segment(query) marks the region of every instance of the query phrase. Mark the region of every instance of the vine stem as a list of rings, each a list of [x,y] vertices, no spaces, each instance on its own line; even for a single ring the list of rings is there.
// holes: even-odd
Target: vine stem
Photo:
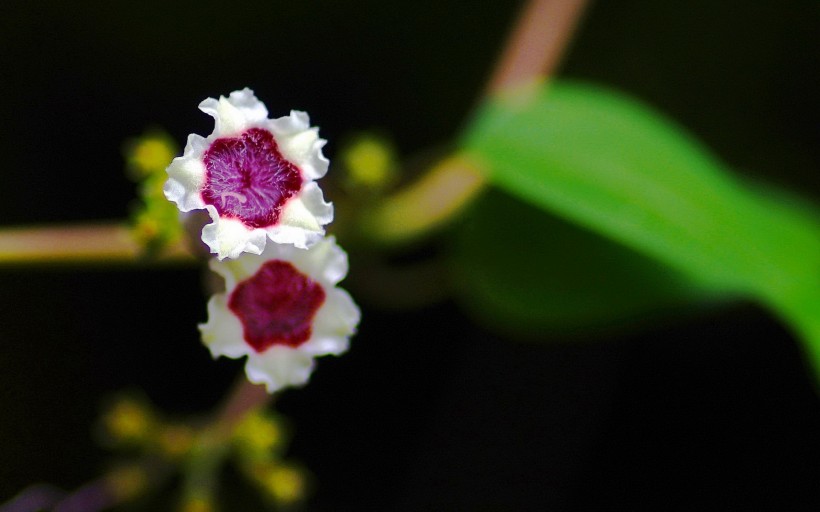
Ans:
[[[83,263],[132,263],[141,259],[145,250],[132,236],[129,227],[122,222],[115,221],[90,224],[50,226],[33,228],[14,227],[0,230],[0,264]],[[167,247],[158,258],[163,261],[194,262],[194,255],[181,241]]]
[[[457,215],[484,190],[486,183],[485,172],[476,162],[461,155],[455,155],[446,158],[429,169],[421,178],[366,210],[361,217],[360,233],[365,238],[384,245],[399,244],[411,241],[439,227]],[[587,0],[532,0],[523,7],[486,87],[485,96],[517,95],[524,97],[527,89],[544,81],[555,72],[584,10]]]
[[[487,96],[515,89],[528,83],[553,75],[559,64],[586,4],[586,0],[532,0],[525,5],[508,40],[487,86]]]
[[[214,430],[217,436],[221,437],[230,434],[239,421],[252,411],[266,406],[273,402],[275,395],[268,393],[263,385],[254,384],[248,381],[244,375],[240,375],[234,385],[230,393],[214,417]]]

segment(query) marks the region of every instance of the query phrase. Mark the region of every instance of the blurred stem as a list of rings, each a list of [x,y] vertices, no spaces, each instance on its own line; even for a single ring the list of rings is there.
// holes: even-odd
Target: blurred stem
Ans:
[[[529,83],[553,75],[559,64],[586,4],[586,0],[532,0],[525,5],[509,38],[487,87],[486,95],[493,95],[516,89]]]
[[[54,512],[93,512],[105,510],[131,500],[158,486],[170,476],[171,465],[152,459],[141,463],[119,466],[103,476],[79,488],[56,503],[53,508]]]
[[[144,254],[144,248],[133,239],[130,228],[123,222],[111,222],[107,223],[61,226],[49,226],[30,228],[8,228],[0,231],[0,265],[18,264],[79,263],[131,263],[141,260]],[[192,253],[180,242],[165,249],[159,257],[160,261],[193,261]]]
[[[219,481],[218,474],[229,452],[231,438],[237,425],[249,413],[272,403],[273,396],[267,392],[264,386],[253,384],[247,381],[243,373],[237,379],[232,390],[221,407],[214,415],[210,423],[202,430],[183,467],[183,500],[181,510],[188,510],[187,505],[196,510],[195,504],[210,504],[214,502]]]
[[[0,512],[35,512],[41,510],[50,510],[65,496],[64,492],[52,486],[40,484],[32,486],[23,490],[16,496],[6,503],[0,506]]]
[[[486,183],[485,174],[478,164],[462,155],[456,155],[445,159],[432,167],[418,180],[367,210],[361,220],[361,231],[368,239],[387,244],[396,244],[412,240],[439,227],[459,213],[479,195]],[[537,84],[554,74],[586,4],[586,0],[530,0],[520,13],[487,86],[485,95],[523,94],[528,86]]]
[[[428,172],[413,184],[380,202],[363,213],[358,226],[364,236],[380,243],[387,244],[409,241],[429,232],[449,221],[479,194],[485,183],[484,174],[468,158],[457,155],[446,158],[431,168]]]
[[[245,379],[244,372],[235,383],[233,388],[215,417],[214,422],[214,430],[218,436],[222,437],[230,435],[236,426],[248,413],[271,404],[274,399],[274,395],[268,393],[263,385],[254,384]]]

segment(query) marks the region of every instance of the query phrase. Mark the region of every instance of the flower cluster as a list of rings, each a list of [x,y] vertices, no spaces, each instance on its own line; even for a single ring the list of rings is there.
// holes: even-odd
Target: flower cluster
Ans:
[[[214,295],[208,303],[208,322],[200,326],[202,337],[214,357],[223,356],[234,358],[247,356],[246,371],[249,381],[266,385],[268,392],[307,382],[314,365],[313,357],[328,354],[338,355],[347,350],[349,337],[354,333],[361,314],[349,294],[335,286],[347,274],[347,256],[332,237],[325,237],[324,226],[332,221],[334,211],[315,182],[326,174],[329,163],[321,152],[326,141],[318,137],[318,129],[310,126],[307,113],[292,110],[288,116],[269,120],[267,108],[247,88],[224,97],[205,99],[198,108],[215,119],[215,130],[207,137],[191,134],[183,153],[168,166],[164,194],[184,212],[205,209],[212,220],[202,230],[202,240],[216,257],[210,261],[210,268],[225,279],[225,292]]]

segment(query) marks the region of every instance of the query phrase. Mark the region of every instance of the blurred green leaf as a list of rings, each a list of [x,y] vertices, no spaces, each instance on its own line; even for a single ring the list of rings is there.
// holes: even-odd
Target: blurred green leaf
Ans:
[[[820,368],[820,340],[811,332],[820,335],[820,319],[806,314],[804,304],[820,303],[820,222],[816,213],[776,194],[745,186],[683,129],[646,106],[623,95],[596,86],[558,82],[530,96],[489,102],[481,109],[462,141],[463,150],[486,166],[491,182],[517,197],[588,228],[658,260],[688,276],[700,286],[742,294],[759,299],[798,323],[797,327],[807,335]],[[508,227],[525,222],[534,234],[542,231],[527,218],[507,217]]]
[[[457,232],[451,258],[451,265],[460,299],[481,323],[506,333],[543,338],[544,334],[585,334],[600,328],[628,328],[677,313],[707,298],[707,294],[677,272],[620,244],[578,227],[493,189],[478,201]],[[510,222],[512,218],[527,222]]]
[[[758,291],[781,283],[794,269],[807,270],[805,258],[788,254],[798,247],[820,256],[817,222],[785,204],[752,193],[729,176],[724,166],[682,129],[636,101],[598,87],[557,82],[525,104],[490,103],[481,112],[463,142],[466,150],[487,164],[492,182],[514,195],[580,223],[657,258],[699,280],[723,287]]]

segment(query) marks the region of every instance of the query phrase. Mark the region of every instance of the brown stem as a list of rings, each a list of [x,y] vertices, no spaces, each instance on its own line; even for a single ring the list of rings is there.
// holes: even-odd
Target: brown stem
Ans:
[[[151,489],[159,486],[172,474],[171,465],[166,461],[151,459],[146,459],[140,462],[116,467],[104,475],[84,485],[56,502],[50,510],[57,512],[96,512],[109,509],[118,505],[129,501]]]
[[[215,416],[214,423],[214,428],[218,435],[225,435],[230,433],[236,425],[245,415],[254,410],[272,403],[274,395],[268,393],[263,385],[254,384],[248,381],[243,373],[239,376],[227,398]]]
[[[493,94],[513,89],[542,77],[550,76],[555,72],[585,5],[587,0],[531,0],[523,9],[509,38],[487,87],[487,94]]]
[[[104,223],[67,226],[44,226],[32,228],[7,228],[0,231],[0,264],[61,263],[131,263],[140,259],[143,254],[143,249],[133,238],[128,227],[120,221]],[[192,254],[181,242],[168,248],[160,255],[160,259],[166,261],[181,261],[192,260]]]
[[[418,180],[377,204],[363,215],[360,228],[366,238],[387,244],[404,243],[431,231],[456,215],[483,191],[486,182],[484,173],[479,164],[463,156],[456,156],[445,159],[431,168]],[[507,92],[518,93],[522,87],[533,84],[555,72],[561,57],[580,18],[586,0],[531,0],[520,14],[486,88],[485,95],[501,95]]]
[[[0,512],[36,512],[42,510],[49,510],[65,496],[64,492],[50,485],[41,484],[32,486],[23,490],[16,496],[4,504],[0,505]]]

